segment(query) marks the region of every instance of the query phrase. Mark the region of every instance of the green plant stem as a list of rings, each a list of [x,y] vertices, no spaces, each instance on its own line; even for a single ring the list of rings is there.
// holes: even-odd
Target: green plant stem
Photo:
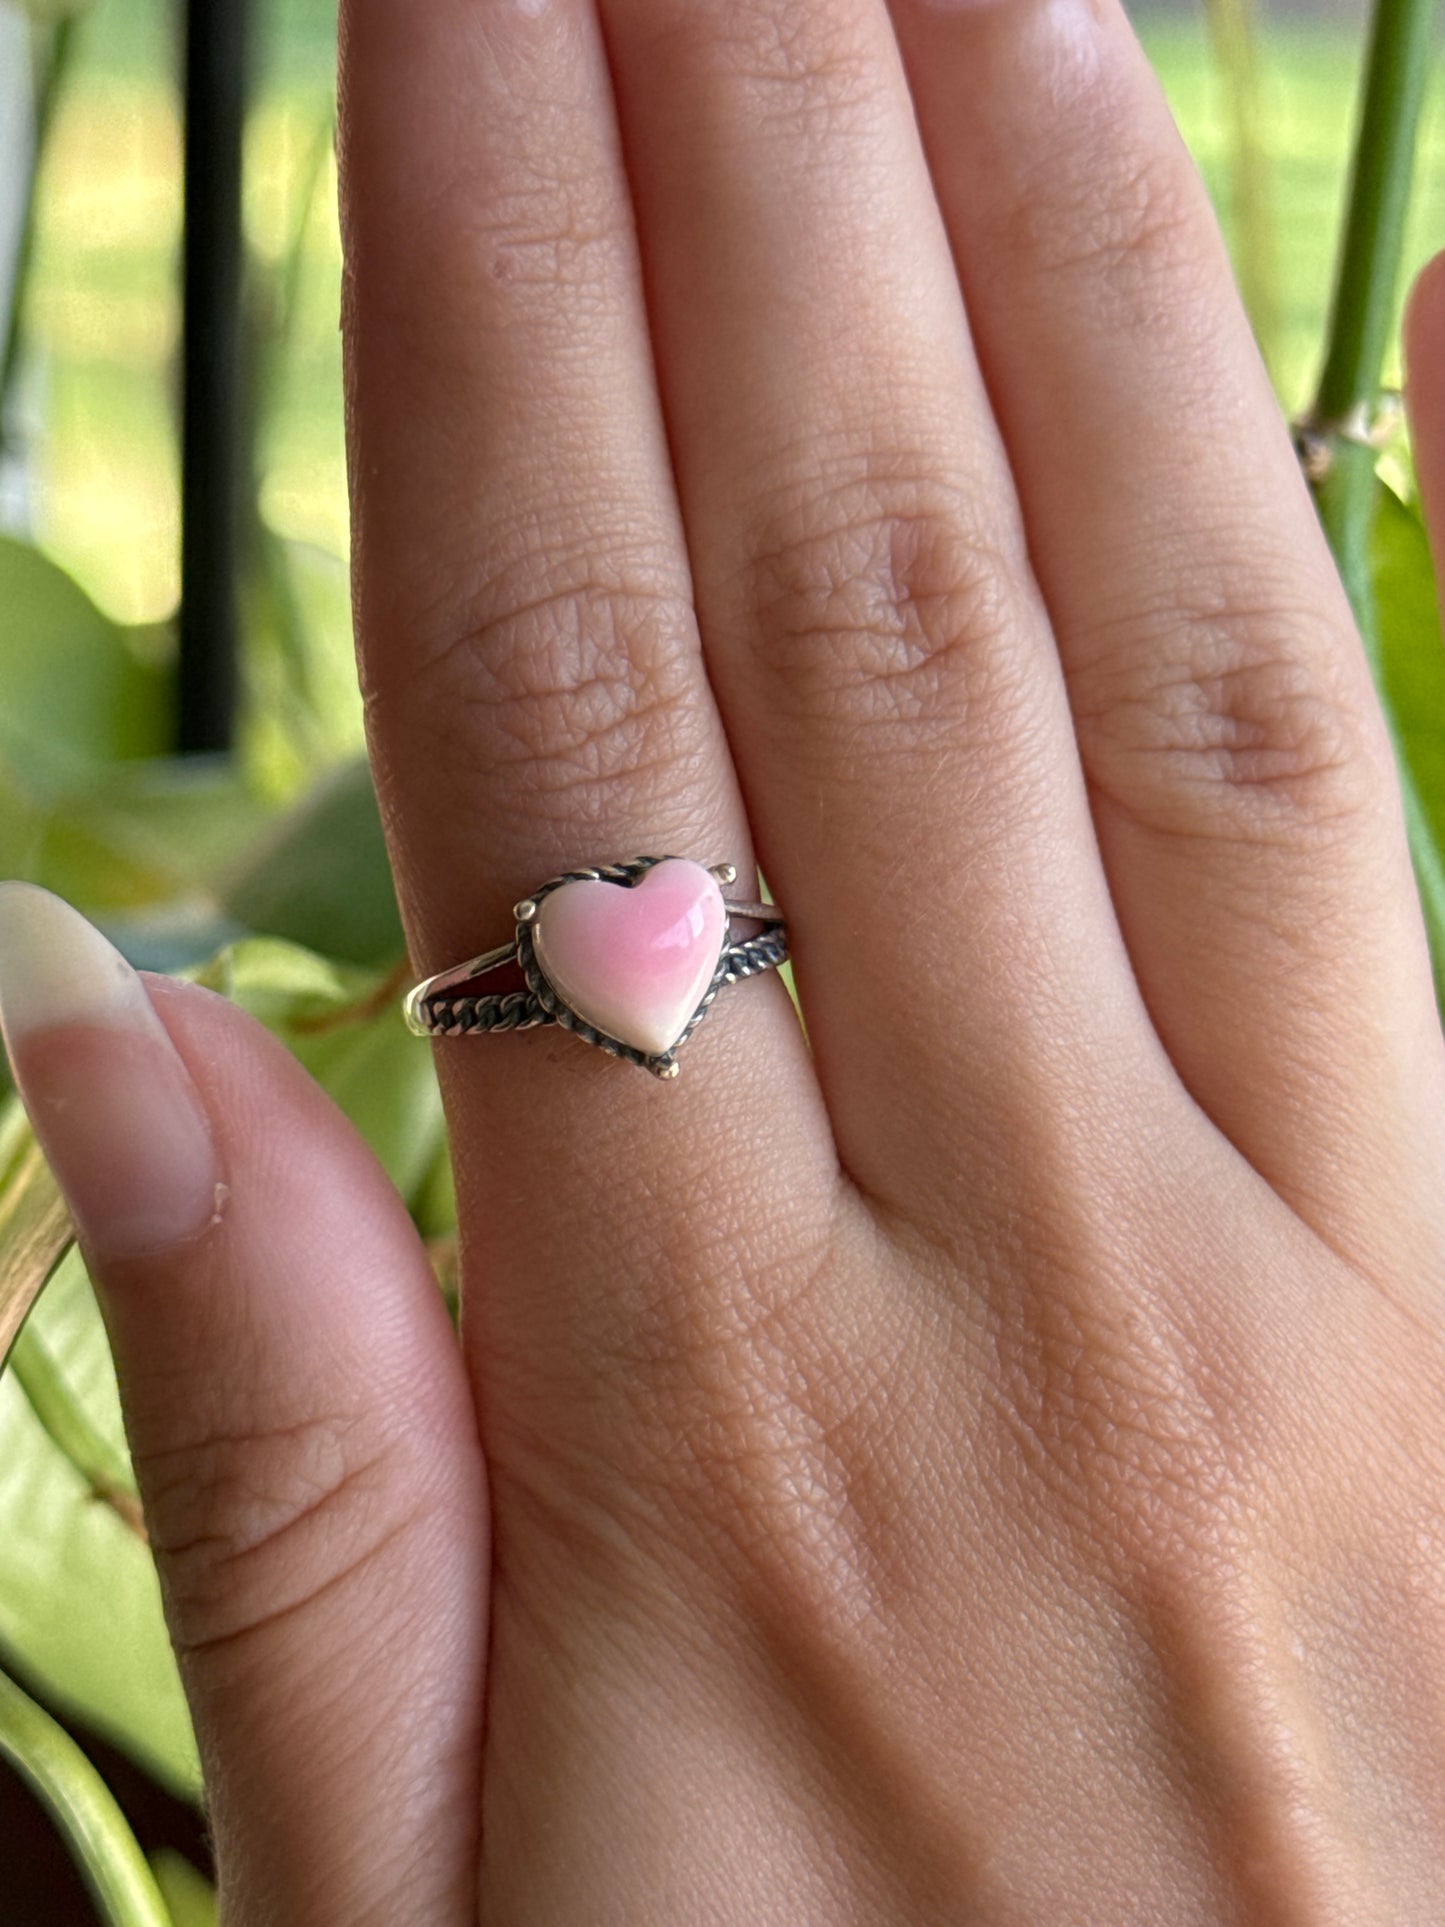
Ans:
[[[1437,0],[1375,0],[1346,218],[1340,249],[1326,355],[1315,404],[1316,419],[1325,431],[1373,405],[1392,327],[1422,101],[1428,76]]]
[[[36,188],[44,148],[73,51],[76,19],[67,13],[51,28],[49,50],[38,75],[35,94],[33,159],[12,284],[10,305],[0,355],[0,441],[4,437],[7,406],[21,356],[26,291],[34,252],[38,199]]]
[[[107,1927],[172,1927],[170,1915],[155,1879],[117,1803],[89,1759],[58,1723],[4,1674],[0,1672],[0,1752],[27,1781],[50,1812],[90,1886]]]
[[[1369,538],[1378,498],[1375,451],[1359,439],[1368,432],[1393,324],[1422,101],[1428,76],[1437,0],[1375,0],[1327,346],[1310,425],[1325,440],[1326,474],[1316,485],[1318,512],[1378,677],[1379,623],[1369,559]],[[1425,810],[1402,749],[1400,726],[1382,687],[1386,715],[1395,739],[1408,832],[1438,987],[1445,1000],[1445,863],[1429,832]]]
[[[18,1333],[7,1363],[42,1428],[86,1483],[94,1497],[114,1510],[125,1525],[139,1536],[145,1537],[140,1504],[129,1462],[96,1428],[31,1321]]]

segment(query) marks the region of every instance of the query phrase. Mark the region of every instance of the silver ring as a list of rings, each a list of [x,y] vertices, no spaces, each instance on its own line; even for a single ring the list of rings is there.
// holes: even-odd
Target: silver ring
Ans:
[[[708,866],[673,856],[643,856],[613,865],[573,870],[553,878],[515,906],[516,932],[513,941],[419,982],[404,999],[405,1022],[415,1034],[450,1037],[560,1025],[594,1046],[669,1080],[678,1074],[677,1051],[701,1022],[723,987],[784,964],[789,956],[787,926],[776,905],[725,899],[738,874],[730,863]],[[508,965],[521,970],[524,988],[481,994],[471,986]],[[733,923],[746,920],[762,925],[751,937],[735,937]]]

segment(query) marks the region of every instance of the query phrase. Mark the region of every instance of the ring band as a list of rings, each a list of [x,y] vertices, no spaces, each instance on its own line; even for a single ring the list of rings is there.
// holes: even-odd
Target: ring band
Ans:
[[[566,871],[515,905],[516,931],[513,941],[421,981],[406,996],[403,1014],[415,1034],[451,1037],[559,1025],[611,1055],[638,1064],[660,1078],[673,1079],[680,1069],[675,1055],[707,1013],[722,988],[787,962],[789,941],[785,922],[775,905],[725,899],[722,889],[736,882],[737,871],[730,863],[707,867],[684,858],[647,856],[612,865]],[[520,967],[525,988],[480,994],[470,986],[506,966]],[[731,925],[743,919],[763,926],[752,936],[735,939]]]

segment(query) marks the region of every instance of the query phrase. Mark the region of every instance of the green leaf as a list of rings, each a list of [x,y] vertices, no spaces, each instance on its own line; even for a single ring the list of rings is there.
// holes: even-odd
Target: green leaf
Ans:
[[[290,1031],[284,1039],[366,1139],[405,1200],[410,1205],[434,1161],[443,1137],[443,1120],[431,1055],[405,1028],[394,1003],[379,1017],[316,1036]]]
[[[33,546],[0,535],[0,680],[6,696],[0,715],[0,750],[14,770],[46,787],[66,787],[98,765],[162,753],[167,746],[170,700],[170,678],[155,661],[143,658],[121,627],[107,618],[68,575]]]
[[[1392,720],[1399,753],[1412,770],[1435,848],[1445,851],[1445,644],[1442,639],[1438,596],[1427,535],[1417,507],[1402,502],[1392,491],[1381,486],[1371,536],[1370,560],[1378,608],[1378,644],[1377,673],[1383,700]]]
[[[47,1697],[132,1756],[145,1770],[184,1797],[199,1797],[200,1776],[190,1724],[161,1612],[159,1592],[149,1548],[111,1506],[97,1501],[92,1481],[75,1468],[47,1433],[14,1376],[0,1376],[0,1641]],[[31,1325],[73,1403],[112,1459],[124,1465],[126,1451],[114,1373],[102,1322],[78,1252],[72,1250],[62,1261],[31,1313]]]
[[[0,876],[33,878],[43,840],[43,812],[26,790],[18,775],[0,749]]]
[[[313,953],[275,939],[252,939],[230,946],[201,977],[273,1029],[358,1128],[410,1205],[428,1182],[445,1139],[440,1098],[430,1051],[408,1032],[400,1015],[400,977],[335,965]]]
[[[244,932],[216,903],[209,884],[217,867],[253,844],[270,814],[229,769],[200,759],[165,758],[112,765],[69,788],[53,789],[22,780],[0,754],[0,876],[22,877],[55,891],[103,927],[134,964],[148,968],[174,969],[194,964]]]
[[[92,915],[135,914],[185,896],[210,898],[212,878],[223,865],[237,861],[268,824],[268,812],[228,766],[199,758],[165,758],[115,766],[60,797],[42,815],[33,877]]]
[[[22,1774],[51,1813],[89,1885],[108,1927],[175,1927],[155,1879],[115,1799],[84,1752],[59,1724],[4,1674],[0,1672],[0,1753]]]
[[[404,941],[370,773],[363,759],[335,770],[277,824],[221,885],[220,900],[226,912],[253,932],[283,939],[347,963],[390,964],[404,952]]]

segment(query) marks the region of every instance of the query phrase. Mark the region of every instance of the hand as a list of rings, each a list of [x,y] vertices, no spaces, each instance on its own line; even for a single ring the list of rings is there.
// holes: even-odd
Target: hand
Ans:
[[[103,1287],[149,1519],[207,1769],[228,1923],[700,1924],[1438,1922],[1445,1863],[1445,1074],[1390,755],[1357,638],[1242,314],[1204,194],[1114,0],[1025,0],[977,9],[859,0],[602,0],[600,27],[585,0],[351,0],[343,9],[347,316],[361,662],[376,766],[416,965],[431,972],[506,937],[511,902],[560,869],[646,850],[761,866],[790,917],[808,1044],[776,977],[729,991],[663,1085],[557,1031],[439,1045],[461,1204],[466,1302],[459,1350],[403,1209],[342,1120],[255,1025],[200,990],[128,978],[52,899],[6,894],[0,988],[19,1073]],[[1436,267],[1411,311],[1414,425],[1427,499],[1445,538],[1445,272]]]

